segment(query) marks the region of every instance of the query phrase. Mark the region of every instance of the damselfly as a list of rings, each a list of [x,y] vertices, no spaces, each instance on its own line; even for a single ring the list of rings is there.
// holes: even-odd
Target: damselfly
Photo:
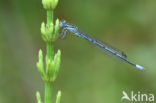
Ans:
[[[87,40],[96,46],[103,49],[104,51],[109,53],[121,60],[129,64],[130,64],[135,67],[143,71],[144,71],[144,68],[143,67],[128,60],[126,54],[123,52],[103,42],[97,39],[91,35],[84,32],[80,30],[75,26],[70,24],[67,24],[66,21],[61,21],[60,24],[60,29],[62,29],[62,30],[61,34],[63,38],[66,36],[67,31],[69,31],[73,33],[75,35],[79,37],[83,38]]]

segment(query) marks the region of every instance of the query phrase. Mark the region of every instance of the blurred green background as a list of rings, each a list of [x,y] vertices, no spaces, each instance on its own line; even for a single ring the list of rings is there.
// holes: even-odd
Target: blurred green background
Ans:
[[[58,90],[62,90],[62,96],[61,103],[121,103],[122,91],[126,91],[129,95],[131,91],[149,94],[149,93],[156,94],[156,11],[156,0],[60,0],[55,12],[55,19],[58,18],[64,20],[77,26],[82,30],[87,32],[116,47],[122,50],[128,54],[128,59],[145,67],[147,71],[143,72],[138,70],[130,65],[117,62],[104,55],[104,54],[85,40],[76,37],[71,34],[69,34],[65,40],[58,40],[55,44],[55,51],[60,48],[62,52],[62,61],[59,75],[54,85],[53,101],[55,100],[55,96]],[[46,21],[46,13],[41,4],[41,0],[1,0],[0,3],[0,103],[36,103],[35,92],[39,90],[43,99],[44,86],[39,73],[36,67],[36,63],[38,59],[38,51],[40,48],[45,51],[45,44],[41,38],[40,27],[41,22]]]

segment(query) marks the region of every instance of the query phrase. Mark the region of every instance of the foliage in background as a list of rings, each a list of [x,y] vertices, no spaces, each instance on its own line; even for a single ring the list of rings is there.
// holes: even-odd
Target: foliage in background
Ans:
[[[132,90],[136,91],[139,90],[144,93],[156,93],[156,83],[155,81],[156,67],[155,63],[156,59],[156,18],[156,0],[83,0],[61,0],[58,7],[55,10],[55,17],[59,17],[60,19],[64,19],[70,23],[74,24],[83,30],[120,49],[127,53],[129,59],[141,65],[146,67],[146,72],[144,73],[138,71],[134,68],[128,65],[117,62],[108,58],[89,44],[84,40],[75,37],[69,34],[66,39],[61,41],[56,41],[55,46],[56,51],[59,47],[61,50],[61,66],[64,67],[60,71],[53,88],[53,94],[56,94],[60,88],[63,93],[61,100],[62,103],[122,103],[120,101],[123,89],[128,92]],[[44,94],[42,79],[38,78],[40,76],[36,69],[35,60],[36,62],[38,57],[37,54],[38,50],[45,47],[45,44],[40,36],[39,37],[40,31],[39,30],[41,22],[46,19],[45,11],[41,4],[41,0],[9,0],[1,0],[0,4],[0,76],[1,80],[0,85],[0,103],[34,103],[37,101],[34,97],[37,89],[42,94]],[[46,50],[43,48],[43,55],[46,55]]]

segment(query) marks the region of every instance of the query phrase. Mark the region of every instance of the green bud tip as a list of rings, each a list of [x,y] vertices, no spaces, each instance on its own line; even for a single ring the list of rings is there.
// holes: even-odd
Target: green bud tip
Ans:
[[[39,59],[42,60],[43,60],[43,54],[41,48],[39,51]]]
[[[57,94],[56,103],[60,103],[61,96],[61,92],[60,90]]]
[[[53,23],[50,23],[49,30],[51,32],[53,32]]]
[[[44,22],[42,22],[41,26],[41,30],[42,38],[46,41],[48,37],[47,38],[46,31],[46,27]]]
[[[51,24],[47,27],[47,32],[49,35],[50,40],[52,38],[53,28],[53,23],[49,23]]]
[[[39,52],[38,56],[39,54],[39,61],[37,63],[37,67],[42,77],[43,78],[45,74],[44,71],[44,67],[43,58],[43,54],[41,49],[40,48]]]
[[[39,92],[37,91],[36,93],[37,103],[43,103],[41,101],[41,97]]]
[[[42,36],[45,41],[50,40],[52,39],[53,27],[53,23],[48,24],[50,25],[45,25],[44,21],[41,25],[41,32]]]
[[[54,70],[54,61],[51,61],[49,58],[47,61],[47,67],[46,72],[48,79],[53,78]]]
[[[58,3],[58,0],[42,0],[43,7],[47,10],[54,10],[56,7]]]
[[[60,68],[60,64],[61,60],[60,61],[61,51],[59,49],[57,53],[54,57],[54,64],[55,68],[53,80],[55,80],[58,74]]]
[[[61,53],[61,52],[62,51],[58,50],[54,57],[54,61],[57,57],[60,57]]]
[[[46,29],[45,24],[46,23],[42,22],[41,27],[41,32],[44,36],[46,33]]]
[[[46,68],[47,75],[50,69],[50,64],[51,60],[49,59],[46,60],[46,64],[47,70]]]
[[[36,95],[37,99],[40,99],[40,94],[37,90]]]
[[[55,22],[55,34],[58,34],[59,28],[59,20],[58,18]]]
[[[61,97],[61,91],[58,91],[58,92],[57,96],[60,97]]]

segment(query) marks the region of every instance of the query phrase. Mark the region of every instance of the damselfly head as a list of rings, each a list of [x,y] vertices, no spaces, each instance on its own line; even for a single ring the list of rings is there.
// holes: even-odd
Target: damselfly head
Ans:
[[[66,26],[66,22],[67,21],[63,20],[61,21],[60,22],[60,27],[65,27]]]

